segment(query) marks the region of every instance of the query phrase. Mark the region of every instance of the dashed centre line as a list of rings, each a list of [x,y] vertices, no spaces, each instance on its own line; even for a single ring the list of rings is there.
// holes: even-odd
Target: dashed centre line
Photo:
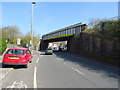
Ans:
[[[37,64],[39,60],[39,57],[36,62]]]
[[[37,64],[40,58],[38,58],[36,62]],[[42,57],[42,56],[43,55],[39,56]]]

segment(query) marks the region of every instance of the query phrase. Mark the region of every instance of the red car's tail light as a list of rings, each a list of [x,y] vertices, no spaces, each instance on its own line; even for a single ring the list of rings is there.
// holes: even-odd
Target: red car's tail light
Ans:
[[[9,58],[8,57],[5,53],[4,58],[5,59]]]

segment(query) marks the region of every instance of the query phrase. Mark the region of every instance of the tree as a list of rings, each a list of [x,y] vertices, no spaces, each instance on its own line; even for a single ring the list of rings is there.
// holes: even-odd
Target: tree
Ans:
[[[107,19],[95,18],[91,18],[89,21],[89,25],[88,23],[89,27],[89,28],[93,28],[94,27],[101,21],[103,21]]]
[[[98,21],[93,22],[93,20],[91,26],[92,24],[92,28],[87,29],[83,32],[88,33],[94,35],[108,37],[116,37],[120,38],[120,20],[118,19],[116,19],[112,18],[114,19],[110,19],[106,20],[108,19],[105,20],[105,19],[102,21],[96,22]]]
[[[2,31],[2,37],[4,40],[8,40],[8,42],[14,44],[12,43],[16,43],[17,39],[17,37],[20,37],[21,35],[20,31],[19,33],[19,28],[16,26],[8,26],[6,27],[5,27],[1,29]]]
[[[26,47],[26,43],[27,44],[31,45],[30,44],[31,37],[29,36],[25,36],[21,38],[21,45],[24,47]]]
[[[33,39],[33,46],[35,47],[39,47],[40,37],[39,33],[38,35],[37,33],[36,36],[34,32],[32,38],[31,36],[31,32],[29,31],[25,36],[21,37],[21,42],[22,46],[26,47],[26,45],[27,43],[30,47],[30,40]]]

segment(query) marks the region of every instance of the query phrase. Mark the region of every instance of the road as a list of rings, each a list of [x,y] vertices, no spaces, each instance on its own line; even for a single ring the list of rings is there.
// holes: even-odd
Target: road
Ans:
[[[15,88],[19,87],[19,88],[23,87],[28,88],[118,88],[118,69],[115,67],[94,61],[91,61],[87,59],[78,57],[74,55],[67,53],[61,52],[57,52],[53,54],[55,55],[44,55],[44,52],[38,52],[38,51],[33,53],[33,62],[29,64],[29,66],[28,68],[18,67],[6,67],[9,68],[13,68],[5,78],[3,78],[2,83],[2,88]]]

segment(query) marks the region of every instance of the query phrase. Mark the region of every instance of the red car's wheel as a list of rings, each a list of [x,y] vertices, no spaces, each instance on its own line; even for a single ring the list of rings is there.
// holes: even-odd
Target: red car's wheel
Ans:
[[[4,64],[2,64],[2,68],[5,68],[7,66]]]
[[[32,63],[32,61],[29,62]]]
[[[23,66],[26,68],[28,68],[28,64]]]

